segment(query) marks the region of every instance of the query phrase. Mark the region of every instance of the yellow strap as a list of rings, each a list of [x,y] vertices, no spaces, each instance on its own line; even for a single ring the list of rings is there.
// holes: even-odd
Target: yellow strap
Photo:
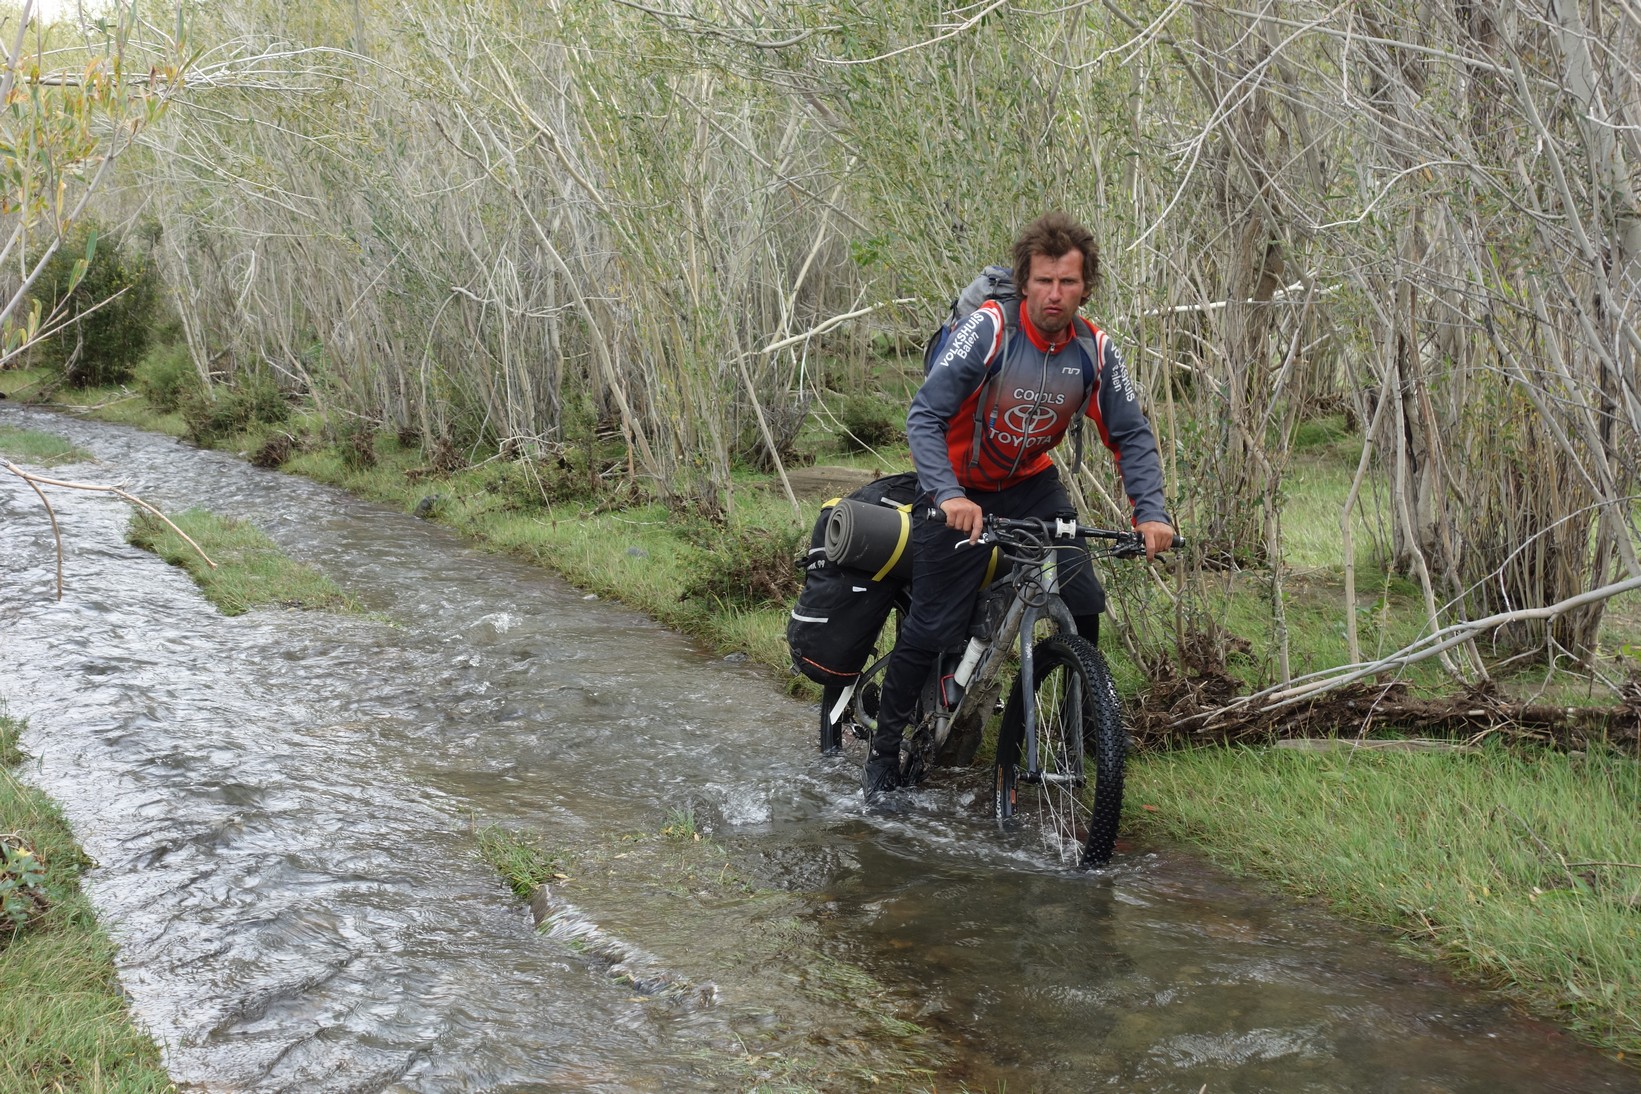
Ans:
[[[989,558],[987,568],[981,586],[982,589],[989,587],[996,574],[997,566],[1000,556],[1000,548],[994,546]]]
[[[882,581],[895,567],[902,555],[909,539],[910,521],[909,517],[910,505],[902,507],[896,506],[901,516],[900,527],[900,533],[897,545],[886,563],[873,577],[873,581]]]

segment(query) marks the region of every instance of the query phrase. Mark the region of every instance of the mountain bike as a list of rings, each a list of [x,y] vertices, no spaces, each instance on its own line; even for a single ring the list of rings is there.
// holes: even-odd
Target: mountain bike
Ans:
[[[1001,715],[993,774],[994,816],[1004,828],[1030,827],[1053,859],[1066,865],[1101,865],[1110,859],[1120,815],[1128,734],[1107,662],[1096,646],[1077,634],[1071,614],[1059,595],[1057,547],[1085,539],[1094,559],[1144,557],[1144,538],[1137,532],[1088,527],[1070,520],[1014,519],[987,516],[977,549],[995,546],[1012,566],[980,593],[972,616],[967,647],[937,657],[902,742],[902,782],[917,783],[936,762],[967,764],[977,750],[985,724],[994,713],[1009,655],[1017,649],[1019,667]],[[840,752],[845,729],[866,740],[876,728],[878,703],[888,654],[869,662],[852,685],[825,688],[821,705],[820,751]],[[944,522],[944,513],[931,507],[922,518]]]

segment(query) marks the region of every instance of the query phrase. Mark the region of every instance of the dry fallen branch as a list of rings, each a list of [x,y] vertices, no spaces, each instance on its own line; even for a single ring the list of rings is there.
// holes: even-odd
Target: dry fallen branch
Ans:
[[[1257,709],[1262,713],[1282,709],[1371,677],[1399,670],[1476,638],[1487,632],[1512,623],[1548,619],[1585,605],[1641,588],[1641,578],[1631,578],[1579,594],[1549,606],[1498,613],[1477,620],[1458,623],[1435,632],[1379,660],[1328,669],[1234,699],[1220,706],[1184,717],[1183,722],[1201,722],[1205,730],[1222,719]]]
[[[22,479],[39,497],[47,512],[53,532],[56,554],[56,592],[58,601],[63,597],[63,549],[60,529],[54,510],[41,486],[47,486],[91,492],[109,493],[152,514],[164,523],[195,551],[213,569],[218,568],[216,564],[196,542],[179,528],[159,509],[141,498],[113,485],[84,483],[52,479],[29,473],[7,460],[0,459],[0,468]]]
[[[1368,735],[1378,725],[1418,735],[1415,740],[1445,740],[1453,750],[1473,749],[1490,737],[1569,750],[1606,746],[1634,752],[1641,751],[1641,706],[1629,698],[1611,707],[1572,707],[1542,703],[1513,701],[1484,688],[1443,697],[1425,698],[1412,694],[1404,683],[1371,684],[1360,682],[1338,688],[1282,710],[1250,705],[1230,712],[1222,705],[1212,725],[1193,720],[1209,702],[1224,702],[1236,683],[1222,676],[1172,677],[1155,684],[1134,709],[1134,735],[1143,746],[1168,747],[1180,744],[1263,742],[1290,749],[1424,750],[1431,746],[1370,739]]]

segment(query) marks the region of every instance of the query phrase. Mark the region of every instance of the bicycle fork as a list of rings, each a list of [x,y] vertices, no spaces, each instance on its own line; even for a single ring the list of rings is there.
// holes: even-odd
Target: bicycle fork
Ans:
[[[1037,721],[1039,717],[1034,659],[1034,636],[1037,623],[1046,616],[1065,634],[1075,634],[1075,623],[1064,603],[1058,598],[1057,553],[1052,548],[1042,563],[1038,583],[1043,593],[1038,602],[1026,601],[1023,593],[1020,602],[1024,605],[1019,632],[1020,663],[1019,684],[1021,688],[1025,770],[1022,779],[1030,783],[1041,783],[1043,776],[1038,749]]]

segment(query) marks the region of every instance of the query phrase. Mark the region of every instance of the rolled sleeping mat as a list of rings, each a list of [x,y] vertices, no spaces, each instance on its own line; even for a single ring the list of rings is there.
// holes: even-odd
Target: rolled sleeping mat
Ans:
[[[834,564],[869,573],[875,581],[891,580],[908,583],[912,575],[912,550],[909,512],[899,508],[844,498],[833,509],[825,529],[825,550],[827,559]]]

